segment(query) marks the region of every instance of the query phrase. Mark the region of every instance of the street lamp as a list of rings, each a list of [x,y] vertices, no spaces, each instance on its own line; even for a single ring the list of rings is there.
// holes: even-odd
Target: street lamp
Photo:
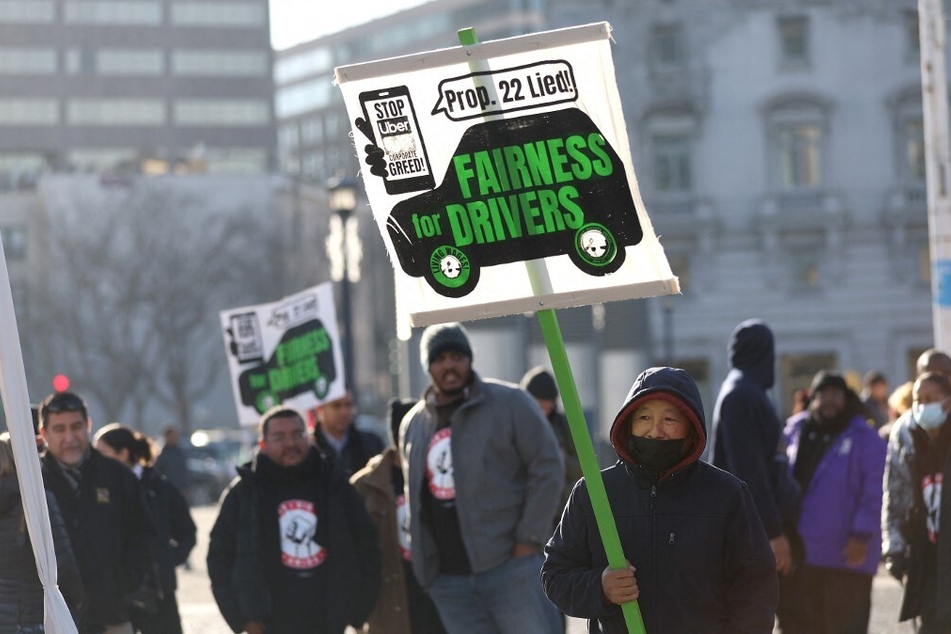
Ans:
[[[348,389],[355,390],[353,368],[354,364],[353,345],[354,340],[350,283],[358,281],[360,276],[359,265],[362,254],[362,246],[359,241],[357,219],[353,217],[357,203],[357,192],[356,183],[343,174],[338,174],[328,180],[327,186],[329,206],[334,215],[330,218],[330,230],[326,243],[327,251],[331,266],[331,280],[341,282],[341,312],[343,329],[342,346],[346,385]]]

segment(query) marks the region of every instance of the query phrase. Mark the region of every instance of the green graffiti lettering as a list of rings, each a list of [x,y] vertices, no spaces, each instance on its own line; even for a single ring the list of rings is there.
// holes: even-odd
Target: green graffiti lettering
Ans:
[[[517,195],[511,195],[507,197],[501,197],[490,199],[488,203],[492,212],[498,214],[503,220],[509,236],[515,238],[521,237],[522,233],[521,219],[518,213],[519,212]],[[500,231],[500,235],[505,235],[505,232]]]
[[[593,172],[590,157],[583,151],[586,146],[585,138],[579,135],[572,135],[565,140],[565,148],[569,156],[573,161],[571,167],[572,173],[576,179],[585,180],[589,179]]]
[[[575,201],[580,197],[577,188],[571,185],[565,185],[558,190],[558,199],[561,206],[564,210],[563,219],[566,225],[571,229],[578,229],[584,224],[584,215],[582,210]]]
[[[479,193],[484,196],[488,194],[494,194],[501,193],[502,190],[498,181],[495,168],[488,151],[478,151],[473,156],[477,176],[479,185]]]
[[[604,177],[614,174],[614,165],[606,150],[607,142],[600,133],[595,132],[584,136],[576,134],[563,138],[559,137],[488,150],[480,150],[470,154],[461,154],[453,157],[453,164],[461,194],[467,200],[475,195],[472,181],[476,179],[478,196],[485,197],[530,188],[536,188],[591,178],[595,175]],[[417,234],[427,235],[422,223],[417,228]]]
[[[494,148],[492,151],[493,164],[501,186],[501,191],[508,191],[511,187],[508,178],[508,172],[505,165],[505,161],[502,150],[499,148]]]
[[[544,227],[538,224],[540,212],[539,208],[534,204],[537,199],[537,193],[534,191],[526,191],[519,194],[519,206],[523,214],[528,235],[538,235],[545,232]]]
[[[544,184],[549,185],[553,185],[553,177],[551,171],[551,164],[547,152],[547,144],[543,141],[526,144],[524,147],[527,165],[530,171],[531,178],[528,183],[536,185]]]
[[[593,168],[595,173],[603,177],[609,176],[614,173],[614,168],[611,159],[604,150],[607,143],[603,136],[599,133],[591,133],[588,137],[587,144],[595,158],[593,162]]]
[[[466,207],[458,204],[451,204],[446,206],[446,212],[449,222],[451,231],[455,245],[460,247],[473,243],[473,234]]]
[[[479,243],[494,242],[496,239],[490,222],[488,205],[482,201],[471,201],[467,206],[475,239]]]
[[[538,190],[538,197],[540,213],[546,232],[560,231],[565,229],[565,225],[560,212],[558,198],[554,191],[548,189]]]
[[[547,145],[552,169],[557,183],[562,183],[569,182],[574,179],[570,169],[566,169],[568,162],[568,157],[564,150],[565,143],[563,139],[559,138],[548,139]]]
[[[475,174],[471,166],[472,158],[470,154],[462,154],[453,157],[453,164],[459,184],[461,192],[464,198],[469,198],[472,196],[470,182],[475,176]]]
[[[485,244],[528,235],[538,235],[580,228],[584,222],[584,214],[577,202],[580,196],[576,187],[572,185],[564,185],[556,189],[529,190],[514,194],[470,201],[464,205],[458,204],[450,205],[446,208],[456,245],[461,247],[472,243]]]
[[[267,387],[267,375],[263,373],[248,374],[248,384],[251,389],[257,390],[262,389]]]
[[[510,175],[511,183],[511,189],[517,190],[530,185],[531,181],[530,176],[526,167],[526,158],[523,149],[519,146],[508,146],[502,149],[505,160],[506,169]]]
[[[310,334],[313,339],[314,349],[313,351],[315,355],[325,352],[331,349],[331,340],[325,328],[320,328],[320,329]]]
[[[437,235],[441,235],[440,218],[440,214],[436,214],[420,216],[414,212],[411,219],[417,238],[428,237],[433,237]]]
[[[291,391],[298,386],[314,382],[320,375],[315,356],[298,361],[290,366],[270,369],[268,373],[270,388],[272,392],[284,392]]]

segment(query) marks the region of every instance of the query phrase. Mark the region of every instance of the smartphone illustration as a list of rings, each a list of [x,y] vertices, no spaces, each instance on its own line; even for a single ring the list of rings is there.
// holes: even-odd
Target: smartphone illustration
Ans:
[[[387,176],[383,179],[387,194],[395,194],[434,189],[435,181],[411,98],[405,85],[385,89],[362,92],[359,97],[364,116],[372,128],[375,142],[383,151],[387,164]]]

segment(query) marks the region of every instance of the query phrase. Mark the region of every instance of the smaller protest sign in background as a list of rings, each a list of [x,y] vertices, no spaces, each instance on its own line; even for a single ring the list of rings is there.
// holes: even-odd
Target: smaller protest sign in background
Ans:
[[[325,283],[272,303],[232,309],[220,312],[220,317],[238,417],[242,425],[255,425],[262,413],[274,405],[281,404],[303,411],[345,395],[344,370],[331,283]]]

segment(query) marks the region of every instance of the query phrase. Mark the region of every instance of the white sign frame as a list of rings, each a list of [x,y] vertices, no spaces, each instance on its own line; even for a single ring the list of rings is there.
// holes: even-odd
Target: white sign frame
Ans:
[[[610,24],[605,22],[336,68],[335,74],[350,118],[368,200],[395,269],[397,296],[414,326],[473,319],[676,293],[679,289],[639,194],[610,51]],[[503,152],[544,142],[561,162],[559,176],[571,169],[579,186],[546,183],[537,175],[518,182],[516,162],[496,159],[497,174],[480,180],[478,196],[464,174],[478,162],[477,136],[497,142],[519,126],[528,130],[512,146],[489,145],[485,152]],[[602,149],[611,156],[608,185],[598,184],[590,172]],[[606,230],[607,238],[598,234],[590,260],[582,250],[583,232],[593,226]],[[558,135],[557,129],[581,130],[539,141],[532,134]],[[513,213],[519,195],[528,191],[531,199]],[[606,191],[625,199],[630,207],[616,205],[617,198],[600,198]],[[565,163],[564,155],[585,155],[580,162]],[[550,145],[576,142],[572,152]],[[601,137],[602,148],[591,143],[591,133]],[[581,128],[557,127],[570,119]],[[630,228],[632,220],[639,225],[640,238]],[[566,189],[583,190],[576,199]],[[522,99],[514,99],[516,84]],[[585,194],[585,180],[592,183]]]

